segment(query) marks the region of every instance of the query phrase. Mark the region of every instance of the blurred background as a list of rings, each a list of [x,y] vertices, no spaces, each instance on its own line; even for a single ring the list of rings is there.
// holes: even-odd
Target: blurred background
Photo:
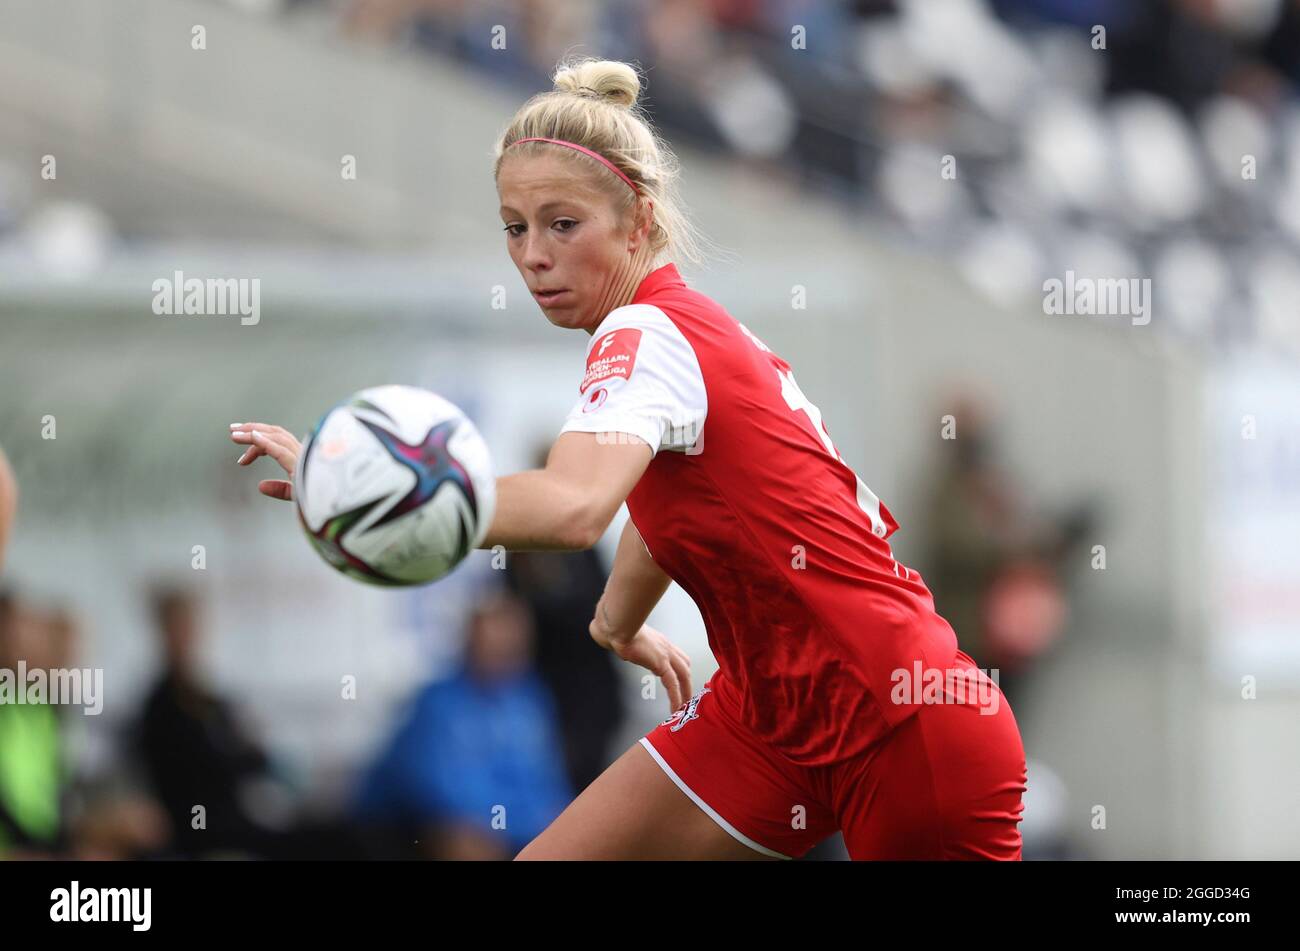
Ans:
[[[436,389],[475,418],[502,473],[537,464],[573,401],[586,343],[545,323],[505,252],[490,169],[494,137],[566,54],[632,60],[645,68],[647,108],[684,160],[683,192],[699,224],[726,252],[684,274],[790,361],[845,457],[900,520],[894,551],[922,573],[976,663],[1000,670],[1031,760],[1024,826],[1026,858],[1297,858],[1300,848],[1300,218],[1300,2],[1292,0],[119,0],[0,1],[0,436],[23,491],[0,597],[0,667],[102,669],[104,710],[0,704],[0,853],[12,856],[509,858],[606,765],[669,712],[666,694],[591,645],[586,630],[622,520],[590,554],[475,555],[450,578],[414,591],[371,590],[331,572],[304,543],[291,509],[256,494],[257,474],[239,470],[227,423],[263,419],[303,434],[338,399],[365,386],[398,381]],[[260,319],[155,314],[153,282],[184,276],[259,281]],[[1151,321],[1050,313],[1045,281],[1149,279]],[[651,620],[691,652],[697,688],[715,668],[695,606],[675,586]],[[814,858],[843,858],[833,839]]]

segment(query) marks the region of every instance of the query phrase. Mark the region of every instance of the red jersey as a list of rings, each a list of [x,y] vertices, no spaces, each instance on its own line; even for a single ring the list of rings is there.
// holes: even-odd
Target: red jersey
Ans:
[[[919,574],[894,560],[888,540],[898,525],[886,507],[840,458],[818,410],[797,386],[790,367],[712,299],[688,287],[672,263],[648,274],[630,304],[610,312],[592,336],[578,401],[562,430],[632,433],[650,444],[654,458],[626,501],[632,519],[654,561],[691,596],[699,609],[722,677],[716,678],[717,698],[757,735],[799,764],[821,765],[852,757],[917,711],[915,705],[890,699],[896,671],[951,668],[958,649],[953,629],[935,611],[933,598]]]

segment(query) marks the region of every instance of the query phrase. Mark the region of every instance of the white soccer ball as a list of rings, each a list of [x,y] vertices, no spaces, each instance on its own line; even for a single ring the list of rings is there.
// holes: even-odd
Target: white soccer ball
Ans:
[[[457,406],[431,392],[410,386],[392,385],[364,389],[326,413],[301,449],[292,489],[302,525],[315,547],[329,565],[354,578],[377,585],[421,585],[444,577],[484,540],[495,509],[495,481],[487,447],[474,425]]]

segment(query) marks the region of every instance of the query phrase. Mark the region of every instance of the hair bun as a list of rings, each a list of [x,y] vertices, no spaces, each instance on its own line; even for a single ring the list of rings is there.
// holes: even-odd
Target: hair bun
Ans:
[[[641,89],[640,80],[635,69],[628,63],[588,58],[560,64],[552,78],[555,90],[600,99],[613,105],[630,110],[635,106]]]

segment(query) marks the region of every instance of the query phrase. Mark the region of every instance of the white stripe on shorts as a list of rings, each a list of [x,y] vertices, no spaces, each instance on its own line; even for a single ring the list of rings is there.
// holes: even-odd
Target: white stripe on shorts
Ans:
[[[762,854],[773,857],[789,860],[793,857],[772,850],[756,842],[739,831],[715,811],[682,780],[656,750],[646,737],[641,737],[640,742],[673,782],[712,819],[731,836],[748,847]]]

